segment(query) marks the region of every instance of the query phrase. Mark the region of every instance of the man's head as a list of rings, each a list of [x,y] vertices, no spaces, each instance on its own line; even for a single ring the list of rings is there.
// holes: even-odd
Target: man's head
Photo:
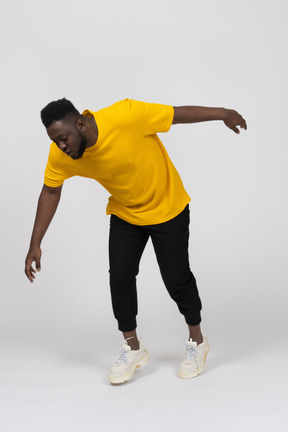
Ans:
[[[82,157],[87,145],[87,140],[83,133],[85,133],[86,127],[85,120],[71,102],[65,98],[51,102],[41,110],[41,118],[42,122],[46,128],[47,133],[51,140],[55,142],[58,147],[65,153],[74,159],[78,159]]]

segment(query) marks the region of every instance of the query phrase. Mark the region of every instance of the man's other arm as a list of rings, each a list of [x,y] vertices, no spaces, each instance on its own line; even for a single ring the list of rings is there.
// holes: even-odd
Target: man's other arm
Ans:
[[[35,275],[36,270],[32,266],[32,262],[35,261],[37,271],[41,271],[41,264],[40,262],[42,253],[40,248],[41,242],[54,215],[58,206],[60,199],[62,189],[62,185],[58,187],[54,188],[49,187],[44,184],[41,192],[39,197],[37,210],[35,220],[34,226],[31,237],[30,246],[25,262],[25,273],[29,280],[33,282]]]
[[[180,107],[174,107],[174,118],[172,124],[194,123],[199,122],[215,120],[222,120],[228,128],[232,129],[235,133],[239,134],[240,130],[235,126],[239,126],[247,131],[247,126],[246,122],[242,116],[236,111],[231,109],[219,108],[196,106],[182,106]]]

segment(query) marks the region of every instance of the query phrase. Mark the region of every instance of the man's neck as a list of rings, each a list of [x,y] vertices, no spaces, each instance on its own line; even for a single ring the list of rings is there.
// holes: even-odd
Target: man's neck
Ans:
[[[87,132],[86,136],[87,140],[87,144],[86,148],[89,148],[96,144],[96,143],[98,139],[98,129],[94,116],[92,117],[87,117],[85,120],[86,123],[87,121]]]

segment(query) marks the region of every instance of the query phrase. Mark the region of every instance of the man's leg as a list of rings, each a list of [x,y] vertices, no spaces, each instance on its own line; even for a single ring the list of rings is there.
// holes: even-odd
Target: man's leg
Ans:
[[[179,215],[167,222],[157,225],[151,226],[150,233],[162,277],[165,285],[172,299],[177,303],[179,310],[184,316],[189,329],[190,336],[198,343],[202,343],[203,339],[200,326],[201,318],[200,312],[202,307],[195,278],[190,268],[188,248],[189,236],[190,211],[188,205]]]
[[[209,342],[207,338],[203,337],[200,326],[201,318],[200,312],[202,307],[195,279],[190,269],[189,262],[188,246],[189,234],[190,212],[188,205],[178,216],[165,223],[153,226],[150,232],[157,259],[163,280],[170,295],[176,302],[180,311],[184,316],[189,328],[189,338],[186,342],[185,356],[180,364],[178,375],[181,378],[192,378],[197,376],[202,372],[209,348]]]
[[[136,281],[136,277],[139,271],[139,263],[144,249],[149,237],[140,227],[131,224],[119,218],[115,215],[111,215],[110,224],[109,249],[110,273],[110,285],[112,300],[112,304],[114,315],[118,322],[118,328],[122,331],[125,341],[122,346],[119,357],[117,361],[112,368],[109,375],[109,380],[111,384],[121,384],[131,379],[136,369],[145,365],[149,360],[149,355],[142,345],[142,342],[138,340],[136,332],[137,298]]]
[[[111,215],[109,241],[110,285],[112,304],[114,315],[118,322],[118,329],[123,332],[124,339],[130,339],[127,341],[133,350],[140,348],[136,332],[137,323],[136,322],[136,317],[138,310],[137,300],[136,277],[139,271],[139,263],[145,247],[149,238],[149,234],[147,233],[138,226],[130,224],[114,215]]]

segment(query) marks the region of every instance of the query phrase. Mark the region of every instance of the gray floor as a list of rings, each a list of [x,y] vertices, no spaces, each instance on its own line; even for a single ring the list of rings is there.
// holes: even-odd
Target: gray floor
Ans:
[[[41,341],[10,340],[1,344],[0,359],[1,405],[0,430],[4,432],[74,432],[159,431],[244,432],[287,431],[287,354],[281,337],[275,340],[255,339],[248,342],[238,338],[229,341],[229,346],[220,338],[210,339],[211,347],[203,374],[191,380],[182,380],[177,377],[177,367],[185,351],[182,341],[169,345],[167,338],[156,344],[156,340],[144,341],[152,359],[143,369],[138,369],[131,381],[121,386],[112,386],[108,383],[107,376],[111,365],[117,357],[117,350],[104,341],[91,345],[91,340],[78,337],[74,340],[60,337],[56,341],[45,338]]]

